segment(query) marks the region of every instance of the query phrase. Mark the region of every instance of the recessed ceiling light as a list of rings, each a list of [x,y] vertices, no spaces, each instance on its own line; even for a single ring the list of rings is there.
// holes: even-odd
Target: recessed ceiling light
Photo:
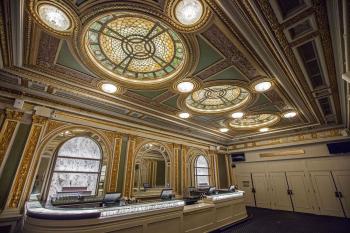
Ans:
[[[38,12],[41,19],[45,24],[55,30],[60,31],[65,31],[69,29],[71,23],[67,14],[57,7],[53,5],[49,4],[43,4],[39,6]]]
[[[258,92],[264,92],[270,89],[272,85],[273,84],[269,81],[265,81],[261,82],[255,85],[254,89]]]
[[[283,115],[284,118],[292,118],[296,116],[298,114],[294,111],[287,111],[289,112],[285,112]]]
[[[179,117],[185,119],[190,117],[190,114],[186,112],[182,112],[178,114]]]
[[[244,113],[242,112],[236,112],[232,113],[231,117],[232,115],[232,118],[238,119],[243,117]]]
[[[227,128],[221,128],[219,129],[221,133],[222,131],[224,133],[229,131],[229,129]]]
[[[177,85],[177,88],[179,92],[186,93],[191,92],[194,88],[194,84],[192,82],[186,81],[184,82],[182,82]]]
[[[178,21],[183,24],[186,25],[192,25],[198,22],[200,19],[203,13],[203,8],[202,4],[200,0],[183,0],[179,1],[175,8],[175,15]]]
[[[262,128],[258,130],[261,132],[265,132],[269,131],[269,128]]]
[[[101,88],[104,92],[112,94],[116,92],[117,91],[117,87],[113,84],[109,83],[105,83],[101,85]]]

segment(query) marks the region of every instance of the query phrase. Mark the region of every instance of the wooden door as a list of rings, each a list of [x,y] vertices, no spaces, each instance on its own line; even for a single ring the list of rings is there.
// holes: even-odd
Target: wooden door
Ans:
[[[340,199],[336,197],[335,192],[337,191],[333,179],[332,175],[330,171],[316,171],[314,172],[310,172],[312,180],[313,187],[317,198],[319,209],[321,214],[335,216],[344,217],[343,211],[341,205]]]
[[[314,207],[310,197],[312,197],[313,193],[312,186],[311,188],[307,181],[307,177],[303,171],[294,171],[292,172],[286,172],[287,179],[289,188],[292,192],[291,198],[293,203],[294,211],[298,212],[315,213],[315,207]]]
[[[347,218],[350,218],[350,172],[349,170],[345,170],[343,171],[332,171],[333,177],[336,184],[337,190],[342,193],[341,194],[340,200],[341,200],[344,211]]]
[[[256,206],[258,207],[265,208],[269,208],[271,207],[270,202],[270,195],[268,185],[267,178],[265,173],[252,173],[253,185],[253,186],[255,190],[255,194]]]
[[[270,174],[269,172],[269,177],[270,181],[273,200],[271,201],[272,207],[272,208],[282,210],[286,210],[291,211],[293,210],[290,196],[287,191],[288,191],[288,186],[285,172],[271,172]]]
[[[254,193],[253,195],[252,190],[253,186],[252,185],[251,174],[249,173],[245,174],[243,174],[237,175],[238,189],[244,191],[245,193],[245,204],[248,206],[255,206]]]

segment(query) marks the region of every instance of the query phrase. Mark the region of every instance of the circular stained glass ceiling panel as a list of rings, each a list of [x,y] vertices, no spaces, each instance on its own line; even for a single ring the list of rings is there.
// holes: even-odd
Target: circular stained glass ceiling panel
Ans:
[[[47,4],[43,4],[39,6],[38,12],[41,19],[46,25],[55,30],[60,31],[65,31],[69,29],[71,24],[71,23],[66,13],[65,13],[60,9],[57,7],[53,5]]]
[[[233,119],[235,120],[230,121],[229,125],[234,128],[239,129],[248,129],[246,130],[263,127],[270,126],[277,123],[280,119],[281,118],[277,115],[268,113],[263,114],[247,115],[242,118],[238,119]]]
[[[214,86],[206,87],[194,92],[186,98],[185,103],[187,107],[194,111],[202,113],[218,113],[232,110],[242,106],[247,103],[250,98],[250,93],[245,89],[241,87],[232,85],[216,85]]]
[[[156,19],[135,14],[123,13],[105,15],[95,20],[89,25],[84,39],[87,52],[92,62],[108,75],[127,81],[135,83],[139,82],[144,83],[155,83],[164,81],[173,77],[179,72],[185,61],[186,54],[184,44],[177,33],[161,22]]]

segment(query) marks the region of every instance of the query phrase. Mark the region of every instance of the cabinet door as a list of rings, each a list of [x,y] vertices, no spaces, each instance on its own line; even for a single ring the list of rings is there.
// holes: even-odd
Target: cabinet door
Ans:
[[[292,211],[293,210],[292,206],[291,199],[287,192],[288,188],[285,172],[270,172],[269,175],[270,182],[273,199],[271,202],[272,206],[272,208],[276,209]]]
[[[252,188],[253,188],[250,174],[240,174],[242,175],[237,175],[238,185],[238,189],[239,189],[245,192],[245,204],[248,206],[255,206],[254,194],[252,192]]]
[[[256,192],[255,194],[256,206],[259,207],[265,208],[269,208],[271,207],[270,202],[270,198],[267,180],[266,175],[265,173],[252,173],[253,183],[254,188]]]
[[[350,171],[348,170],[344,171],[332,171],[333,175],[338,191],[342,193],[341,201],[346,215],[346,217],[350,218]]]
[[[294,211],[299,212],[315,213],[313,206],[312,201],[311,203],[312,198],[310,198],[313,194],[312,186],[311,188],[309,184],[308,185],[306,174],[302,171],[298,171],[294,172],[286,172],[287,179],[289,188],[293,191],[291,196],[293,204],[294,210]]]
[[[340,201],[335,195],[336,190],[334,182],[330,171],[320,171],[318,172],[310,172],[312,179],[313,186],[315,190],[315,192],[320,210],[320,213],[324,215],[328,215],[335,216],[344,217],[343,211],[342,210]]]

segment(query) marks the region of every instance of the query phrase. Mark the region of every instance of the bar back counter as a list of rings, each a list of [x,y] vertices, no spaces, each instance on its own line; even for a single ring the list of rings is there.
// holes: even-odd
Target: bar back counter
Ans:
[[[26,204],[26,213],[24,221],[23,230],[26,233],[47,233],[51,232],[74,233],[92,233],[96,232],[101,233],[110,233],[114,232],[127,233],[156,233],[207,232],[217,229],[244,219],[247,217],[246,209],[244,203],[244,193],[240,191],[232,193],[228,193],[209,196],[195,204],[187,205],[181,200],[174,200],[135,204],[118,207],[78,208],[66,208],[44,207],[38,202],[33,201]]]

